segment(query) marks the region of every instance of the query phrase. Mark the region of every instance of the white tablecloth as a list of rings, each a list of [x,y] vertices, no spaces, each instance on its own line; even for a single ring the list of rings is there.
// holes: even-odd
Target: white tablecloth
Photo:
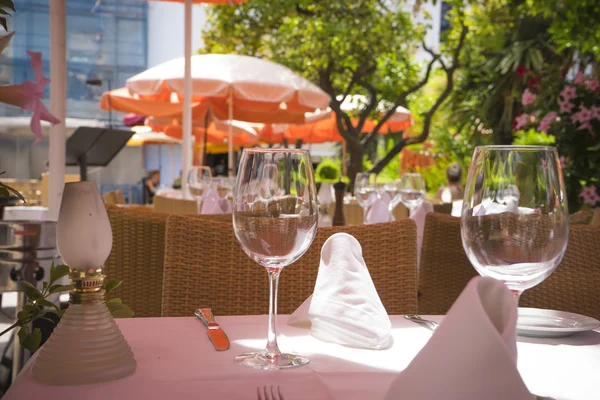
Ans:
[[[196,318],[155,318],[119,320],[118,324],[132,348],[139,366],[132,376],[113,382],[75,387],[46,386],[38,383],[31,377],[28,364],[4,398],[8,400],[27,399],[126,399],[256,399],[256,387],[267,381],[275,381],[280,385],[287,400],[306,398],[331,398],[343,400],[382,400],[395,375],[405,368],[431,336],[430,331],[399,316],[392,316],[394,343],[392,349],[380,351],[347,348],[318,341],[305,330],[284,325],[288,316],[280,316],[278,322],[281,336],[279,342],[282,351],[292,351],[308,356],[311,361],[309,365],[293,370],[271,372],[257,371],[234,365],[233,358],[238,354],[263,348],[265,344],[267,316],[248,316],[244,317],[216,317],[231,339],[231,350],[217,353],[208,340],[205,327]],[[600,398],[600,330],[560,339],[541,339],[519,338],[519,369],[529,389],[537,395],[549,396],[555,399],[590,400]],[[227,390],[235,390],[238,395],[222,395]],[[323,387],[330,393],[323,394]]]

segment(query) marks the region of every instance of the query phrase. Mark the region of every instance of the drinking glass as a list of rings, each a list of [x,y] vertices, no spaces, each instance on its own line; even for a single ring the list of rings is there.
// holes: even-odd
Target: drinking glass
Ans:
[[[364,221],[367,221],[367,216],[368,208],[372,206],[377,199],[378,189],[376,181],[376,174],[372,173],[357,173],[354,184],[354,194],[358,203],[363,210]]]
[[[420,173],[404,173],[399,183],[400,201],[408,208],[410,213],[411,213],[422,204],[425,194],[425,183]]]
[[[267,149],[252,148],[243,150],[234,192],[233,211],[233,224],[236,237],[248,257],[267,269],[270,291],[267,348],[261,352],[244,354],[235,358],[236,363],[253,368],[267,370],[298,367],[308,363],[308,358],[299,355],[283,353],[278,348],[276,323],[278,282],[282,269],[300,258],[310,246],[316,233],[318,216],[317,200],[312,167],[309,154],[307,150]]]
[[[388,210],[390,214],[390,221],[396,221],[393,215],[393,211],[397,205],[401,202],[400,179],[396,179],[395,181],[386,183],[382,185],[382,191],[386,193],[389,197],[390,201],[388,205]]]
[[[210,168],[205,166],[195,166],[190,169],[188,174],[187,181],[190,192],[196,200],[197,204],[197,213],[201,214],[202,203],[205,196],[211,188],[212,182],[212,174]]]
[[[214,186],[218,194],[219,198],[225,199],[232,193],[234,182],[228,177],[223,177],[221,176],[214,179]]]
[[[482,146],[475,149],[467,180],[461,220],[461,233],[463,246],[468,258],[480,275],[487,276],[503,281],[512,292],[517,302],[523,291],[538,284],[548,277],[560,262],[567,246],[569,226],[567,201],[561,167],[555,147],[537,146]]]

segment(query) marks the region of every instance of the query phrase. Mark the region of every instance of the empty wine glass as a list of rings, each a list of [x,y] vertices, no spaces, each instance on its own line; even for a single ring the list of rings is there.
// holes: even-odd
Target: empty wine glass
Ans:
[[[390,200],[388,204],[388,210],[390,214],[390,221],[396,221],[393,215],[393,211],[396,207],[401,201],[400,183],[400,179],[396,179],[395,181],[383,184],[382,188],[383,192],[387,194]]]
[[[273,370],[297,367],[308,363],[308,358],[293,354],[281,353],[278,347],[276,322],[278,281],[282,269],[300,258],[310,246],[316,233],[318,214],[315,186],[309,152],[305,150],[271,149],[254,149],[244,149],[241,159],[234,193],[233,210],[233,223],[236,237],[247,255],[267,270],[270,290],[267,348],[261,352],[244,354],[235,358],[236,363],[256,369]]]
[[[367,221],[367,213],[369,208],[374,204],[377,199],[378,191],[376,180],[376,174],[372,173],[357,173],[354,184],[354,194],[358,203],[363,210],[364,221]]]
[[[413,213],[423,202],[425,194],[425,183],[420,173],[404,173],[399,183],[400,201],[408,208],[410,213]]]
[[[212,176],[210,168],[205,166],[195,166],[190,169],[188,174],[187,181],[189,190],[192,195],[196,200],[197,204],[197,213],[201,215],[201,210],[202,204],[204,197],[208,192],[211,188],[212,182]]]
[[[567,202],[562,172],[555,148],[539,146],[483,146],[476,148],[469,171],[464,198],[461,225],[462,244],[468,257],[479,274],[504,281],[517,300],[523,291],[538,284],[548,277],[560,262],[567,245],[569,227]]]
[[[218,195],[220,199],[225,199],[232,193],[234,182],[228,177],[219,176],[214,178],[214,186],[216,190]]]

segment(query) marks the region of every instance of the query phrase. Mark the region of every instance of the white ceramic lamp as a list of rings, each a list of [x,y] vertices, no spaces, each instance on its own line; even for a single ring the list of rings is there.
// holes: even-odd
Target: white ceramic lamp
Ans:
[[[135,371],[136,363],[131,350],[113,319],[105,303],[104,291],[101,287],[104,279],[103,266],[110,253],[112,245],[112,231],[106,210],[96,184],[92,182],[78,182],[65,184],[57,226],[57,246],[64,263],[70,267],[70,278],[74,289],[70,294],[70,305],[47,342],[38,352],[32,368],[32,374],[38,380],[47,384],[70,385],[96,383],[118,379],[131,374]]]

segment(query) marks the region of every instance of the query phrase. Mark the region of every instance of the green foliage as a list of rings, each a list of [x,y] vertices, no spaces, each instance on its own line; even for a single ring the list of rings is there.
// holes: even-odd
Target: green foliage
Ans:
[[[14,2],[11,0],[0,0],[0,25],[5,29],[3,30],[8,31],[7,22],[7,18],[11,16],[11,14],[7,11],[9,10],[13,12],[15,12]]]
[[[44,316],[48,312],[56,314],[60,318],[63,313],[59,306],[48,300],[48,297],[53,294],[72,290],[72,286],[56,284],[56,282],[69,274],[69,267],[65,265],[61,265],[55,266],[53,263],[50,268],[50,275],[49,282],[44,282],[42,292],[28,282],[24,281],[20,281],[20,288],[24,293],[27,300],[22,309],[17,315],[17,321],[12,325],[0,333],[0,336],[8,332],[14,328],[19,327],[18,335],[20,343],[23,347],[33,353],[39,348],[41,341],[41,332],[39,328],[35,328],[32,332],[30,329],[30,324],[37,319],[45,319],[54,323],[54,321]],[[125,318],[134,316],[134,312],[119,299],[110,299],[106,304],[114,318]],[[116,280],[112,280],[105,283],[102,288],[108,293],[118,287],[123,282]]]
[[[11,193],[18,197],[18,198],[24,202],[25,202],[25,200],[23,196],[16,190],[0,182],[0,197],[8,197],[12,194]],[[1,175],[5,174],[5,171],[1,171],[0,174]]]
[[[342,161],[330,158],[326,158],[321,161],[317,167],[315,171],[315,180],[320,183],[327,182],[332,183],[337,182],[341,175],[341,162]]]
[[[552,136],[542,132],[538,132],[532,128],[528,130],[521,130],[515,133],[515,138],[513,142],[514,145],[529,145],[548,146],[552,146],[556,143],[556,139]]]

